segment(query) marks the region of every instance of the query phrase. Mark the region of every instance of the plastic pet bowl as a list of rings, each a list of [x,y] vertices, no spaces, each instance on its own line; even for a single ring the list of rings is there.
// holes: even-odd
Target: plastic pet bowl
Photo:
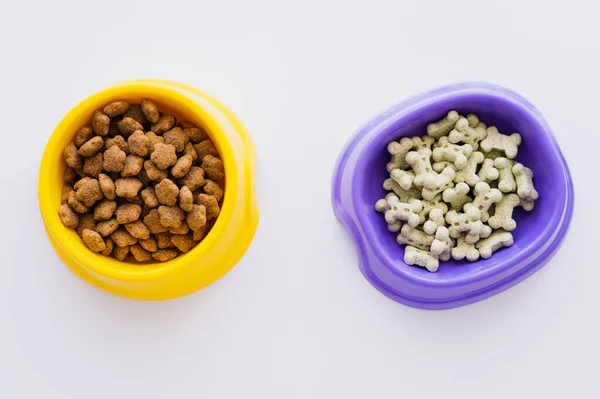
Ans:
[[[38,186],[38,196],[41,213],[47,233],[53,246],[66,265],[82,279],[99,288],[117,295],[137,299],[153,300],[173,298],[193,292],[213,282],[230,270],[246,251],[255,233],[258,222],[258,213],[254,192],[255,148],[249,135],[234,115],[224,106],[213,98],[191,87],[174,82],[158,80],[141,80],[125,82],[101,91],[84,100],[69,112],[58,125],[49,140],[42,158]],[[219,151],[225,167],[225,179],[224,196],[219,217],[206,238],[189,252],[165,263],[140,264],[123,262],[90,251],[74,231],[63,226],[58,216],[58,210],[61,204],[61,192],[66,164],[62,155],[63,149],[73,138],[78,129],[88,122],[94,110],[118,99],[139,103],[144,97],[154,100],[160,110],[193,122],[203,128],[211,138]]]
[[[547,263],[556,252],[564,239],[572,217],[574,198],[573,186],[567,165],[550,128],[538,110],[521,96],[500,86],[482,83],[465,83],[445,87],[420,95],[393,107],[375,118],[357,132],[342,151],[334,171],[332,186],[332,201],[335,214],[350,233],[357,249],[361,271],[368,281],[380,291],[394,300],[413,307],[428,309],[443,309],[461,306],[481,300],[498,293],[523,280]],[[405,137],[426,135],[426,124],[442,119],[451,108],[462,114],[473,113],[489,126],[495,126],[506,135],[518,131],[524,139],[516,159],[533,170],[535,184],[540,196],[532,213],[517,207],[514,217],[518,225],[513,232],[514,246],[500,250],[487,260],[481,259],[475,262],[461,261],[440,262],[440,269],[434,274],[422,268],[408,265],[403,262],[404,248],[396,243],[396,234],[389,232],[383,217],[374,210],[375,201],[387,195],[381,184],[388,176],[385,166],[390,157],[386,149],[389,142]]]

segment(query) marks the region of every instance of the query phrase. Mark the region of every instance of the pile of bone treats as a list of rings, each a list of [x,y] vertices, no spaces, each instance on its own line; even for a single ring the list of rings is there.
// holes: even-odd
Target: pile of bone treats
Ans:
[[[496,127],[487,127],[476,115],[470,114],[464,117],[451,110],[443,120],[427,125],[427,135],[401,139],[388,144],[388,151],[392,157],[386,168],[390,177],[384,181],[383,188],[391,192],[375,203],[375,210],[384,214],[390,232],[397,233],[397,242],[405,247],[404,262],[409,265],[418,265],[434,273],[439,267],[439,261],[462,260],[476,261],[480,258],[489,259],[496,250],[513,245],[513,237],[511,233],[518,225],[513,218],[513,208],[520,206],[527,211],[533,211],[535,201],[539,196],[533,185],[533,171],[515,160],[522,141],[521,135],[517,133],[507,135],[500,133]]]

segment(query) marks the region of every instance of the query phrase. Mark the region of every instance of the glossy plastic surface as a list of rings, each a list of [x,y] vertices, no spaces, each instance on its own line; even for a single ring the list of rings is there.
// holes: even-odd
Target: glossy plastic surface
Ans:
[[[174,82],[157,80],[142,80],[125,82],[101,91],[87,98],[70,111],[58,125],[48,142],[41,163],[38,186],[38,196],[41,213],[50,241],[67,266],[82,279],[99,288],[114,294],[135,299],[154,300],[173,298],[193,292],[217,280],[233,267],[242,256],[250,244],[258,225],[258,213],[254,190],[255,148],[249,135],[243,126],[229,110],[215,99],[191,87]],[[63,226],[57,214],[60,203],[63,173],[66,166],[62,156],[63,149],[72,140],[77,129],[88,122],[94,110],[116,99],[138,102],[143,98],[152,98],[161,111],[174,113],[177,117],[189,120],[204,128],[217,146],[225,166],[225,192],[221,213],[212,229],[205,239],[191,251],[168,262],[143,265],[121,262],[89,251],[75,232]]]
[[[332,185],[332,201],[335,214],[351,234],[357,249],[361,271],[373,286],[392,299],[410,306],[427,309],[444,309],[465,305],[494,295],[521,281],[543,266],[557,251],[565,236],[572,216],[574,200],[573,184],[567,165],[548,125],[538,110],[522,97],[513,92],[498,86],[484,83],[464,83],[441,88],[421,95],[395,106],[372,120],[349,141],[339,157],[334,173]],[[389,232],[383,217],[373,210],[374,203],[386,194],[381,184],[387,176],[385,166],[389,159],[386,147],[391,140],[425,134],[427,124],[440,119],[452,108],[463,114],[474,113],[489,126],[497,126],[502,133],[520,132],[524,140],[516,159],[534,170],[536,187],[540,194],[534,211],[529,213],[520,208],[514,212],[518,227],[513,233],[515,242],[512,247],[498,251],[490,259],[473,262],[463,261],[441,262],[438,272],[431,273],[422,268],[406,265],[403,261],[404,249],[395,242],[395,234]]]

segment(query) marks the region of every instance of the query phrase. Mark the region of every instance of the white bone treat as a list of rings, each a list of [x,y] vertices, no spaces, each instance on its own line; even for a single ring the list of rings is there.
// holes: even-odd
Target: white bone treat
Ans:
[[[492,127],[487,128],[487,136],[480,144],[481,148],[484,152],[488,152],[495,150],[503,151],[506,157],[513,160],[518,154],[518,147],[522,141],[521,135],[518,133],[514,133],[510,136],[500,133],[496,127],[492,126]]]
[[[465,241],[469,244],[474,244],[480,240],[480,239],[485,238],[490,236],[492,232],[492,228],[485,224],[484,224],[482,230],[480,234],[476,234],[468,233],[465,236]]]
[[[432,167],[435,172],[440,173],[446,168],[449,167],[456,171],[458,170],[454,164],[454,163],[446,161],[442,161],[440,162],[436,162],[432,164]]]
[[[390,177],[398,183],[403,189],[408,190],[412,187],[415,175],[412,171],[407,171],[400,169],[393,169],[390,173]]]
[[[417,227],[420,223],[420,218],[419,214],[422,210],[421,201],[414,199],[409,203],[401,202],[397,196],[392,196],[387,199],[389,209],[385,213],[385,219],[388,224],[393,224],[399,221],[405,222],[412,227]]]
[[[533,178],[534,176],[532,170],[519,163],[517,163],[512,167],[512,171],[516,181],[517,187],[517,193],[520,198],[524,199],[535,200],[539,198],[539,193],[535,189],[533,182]]]
[[[438,195],[431,200],[422,200],[423,209],[420,213],[420,220],[421,224],[424,224],[429,214],[435,209],[440,209],[444,215],[448,212],[448,206],[442,200],[442,195]]]
[[[415,151],[410,151],[406,156],[406,161],[412,168],[414,172],[415,176],[413,184],[418,187],[422,187],[426,176],[431,175],[433,171],[431,163],[431,159],[432,151],[428,148],[422,148]]]
[[[443,136],[445,136],[454,128],[456,123],[460,117],[457,111],[451,110],[444,118],[437,122],[431,123],[427,126],[427,134],[432,137],[438,139]]]
[[[499,178],[499,171],[494,166],[494,160],[485,158],[483,162],[478,174],[479,180],[485,182],[489,184]]]
[[[521,206],[525,211],[530,212],[534,209],[535,205],[535,203],[533,200],[527,199],[521,199]]]
[[[513,231],[517,226],[516,221],[512,217],[514,208],[521,204],[521,200],[517,194],[507,194],[496,206],[495,212],[494,216],[490,217],[488,221],[489,226],[494,229],[499,229],[501,228],[507,231]]]
[[[435,162],[446,161],[452,162],[455,165],[457,169],[463,169],[467,164],[468,158],[473,151],[471,145],[467,144],[460,146],[449,142],[447,137],[442,137],[438,142],[442,145],[433,150],[433,158]]]
[[[430,247],[434,239],[434,235],[429,235],[424,232],[411,227],[407,224],[402,226],[402,227],[397,237],[397,242],[400,244],[405,244],[414,246],[424,250],[429,250]]]
[[[491,151],[486,153],[485,151],[484,154],[484,155],[486,159],[489,159],[494,160],[501,157],[505,157],[505,155],[503,151],[493,150]]]
[[[451,254],[453,259],[459,261],[465,259],[465,258],[470,261],[475,261],[479,259],[480,255],[479,251],[475,247],[473,244],[470,244],[465,241],[465,237],[461,235],[457,240],[456,246],[451,250]]]
[[[465,213],[459,213],[453,210],[447,212],[445,218],[449,228],[450,236],[453,238],[458,238],[464,233],[470,233],[479,236],[484,232],[484,224],[480,221],[481,213],[474,207],[469,207]]]
[[[478,249],[480,254],[483,259],[489,259],[494,252],[504,247],[508,247],[512,246],[514,242],[512,234],[503,230],[495,230],[489,237],[484,239],[480,241],[476,244],[476,248]]]
[[[471,127],[477,127],[481,125],[479,124],[482,124],[478,117],[474,114],[468,114],[466,117],[467,122],[468,120],[468,125]]]
[[[481,221],[484,222],[488,221],[489,217],[489,209],[492,204],[497,204],[502,200],[503,196],[499,189],[491,188],[488,183],[480,182],[475,186],[474,191],[475,197],[472,203],[466,204],[463,211],[468,212],[472,208],[473,208],[479,211],[481,215]]]
[[[433,235],[435,234],[439,227],[442,227],[446,225],[445,220],[443,209],[435,208],[431,210],[428,216],[428,220],[423,224],[423,231],[428,234]]]
[[[442,226],[438,228],[435,234],[435,237],[430,247],[430,251],[433,255],[444,258],[449,259],[453,245],[453,241],[450,237],[448,228]]]
[[[431,200],[440,193],[446,189],[454,186],[453,180],[455,176],[455,172],[453,168],[448,167],[439,174],[432,173],[426,176],[423,182],[424,187],[422,191],[423,199],[427,200]]]
[[[452,208],[457,211],[462,210],[465,204],[472,202],[472,198],[468,195],[470,191],[469,185],[463,182],[456,184],[455,188],[449,188],[443,191],[442,196],[443,201],[450,204]]]
[[[422,199],[421,189],[413,187],[409,190],[404,190],[397,182],[390,178],[387,178],[383,184],[383,188],[388,191],[393,191],[394,194],[399,198],[401,202],[408,202],[412,199]]]
[[[413,140],[405,137],[399,141],[393,141],[388,144],[387,149],[391,156],[391,160],[386,167],[389,173],[394,169],[406,169],[410,166],[405,161],[406,154],[413,148]]]
[[[433,145],[435,142],[435,138],[424,135],[426,136],[418,137],[414,137],[412,138],[414,145],[413,149],[418,150],[422,148],[427,148],[431,149]]]
[[[389,193],[385,199],[381,199],[376,202],[375,207],[375,211],[385,214],[390,208],[388,200],[392,197],[398,198],[393,193]],[[402,221],[395,221],[391,223],[387,223],[387,219],[386,221],[389,231],[394,232],[399,232],[402,226]]]
[[[484,139],[487,135],[486,129],[478,126],[476,127],[471,126],[469,122],[466,118],[460,118],[457,122],[455,127],[449,134],[448,139],[451,143],[455,144],[461,142],[465,144],[470,144],[475,152],[479,147],[479,142]],[[480,123],[477,121],[478,125]]]
[[[417,265],[425,268],[431,272],[436,272],[439,267],[439,260],[429,252],[420,249],[409,245],[405,247],[404,262],[410,266]]]
[[[497,170],[498,168],[499,174],[498,189],[504,193],[508,193],[516,191],[517,188],[516,183],[514,176],[512,172],[513,161],[509,159],[501,157],[494,160],[494,165]]]
[[[484,154],[478,151],[474,151],[468,159],[467,164],[465,167],[457,172],[456,173],[454,180],[456,183],[465,182],[470,186],[474,186],[479,183],[480,179],[477,173],[478,165],[484,162]]]

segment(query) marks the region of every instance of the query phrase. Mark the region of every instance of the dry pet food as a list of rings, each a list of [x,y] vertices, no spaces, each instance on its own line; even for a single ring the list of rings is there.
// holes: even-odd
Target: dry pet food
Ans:
[[[115,101],[94,112],[88,124],[75,131],[73,141],[66,146],[63,152],[66,165],[60,207],[57,211],[60,219],[65,226],[76,231],[84,243],[91,251],[123,261],[150,262],[165,262],[191,250],[207,235],[221,211],[225,170],[218,151],[204,130],[189,121],[178,121],[175,116],[162,113],[151,99],[143,99],[139,105],[124,101]],[[523,193],[531,193],[532,185],[523,171],[519,186]],[[412,214],[412,222],[419,218],[418,214]],[[529,200],[533,195],[527,194],[523,200]]]
[[[418,265],[433,273],[439,269],[439,262],[452,259],[473,261],[490,258],[495,251],[513,245],[512,231],[517,228],[517,222],[513,217],[514,208],[519,207],[531,212],[539,195],[535,188],[533,171],[515,160],[522,138],[520,134],[505,135],[493,126],[488,127],[473,113],[465,117],[452,110],[442,119],[427,126],[425,135],[390,142],[386,147],[392,158],[385,166],[390,177],[383,182],[383,188],[390,192],[374,204],[375,211],[383,213],[389,231],[395,234],[397,243],[405,246],[404,262],[409,265]],[[216,179],[222,176],[222,162],[206,156],[200,166],[204,171],[203,178]],[[210,220],[217,209],[214,203],[216,195],[209,200],[204,198],[195,202],[203,205],[203,215],[193,212],[192,222]],[[78,162],[71,148],[65,156],[75,166]],[[209,194],[216,189],[205,183],[204,192]],[[209,148],[205,145],[198,150],[205,151]],[[90,141],[87,132],[81,134]]]

